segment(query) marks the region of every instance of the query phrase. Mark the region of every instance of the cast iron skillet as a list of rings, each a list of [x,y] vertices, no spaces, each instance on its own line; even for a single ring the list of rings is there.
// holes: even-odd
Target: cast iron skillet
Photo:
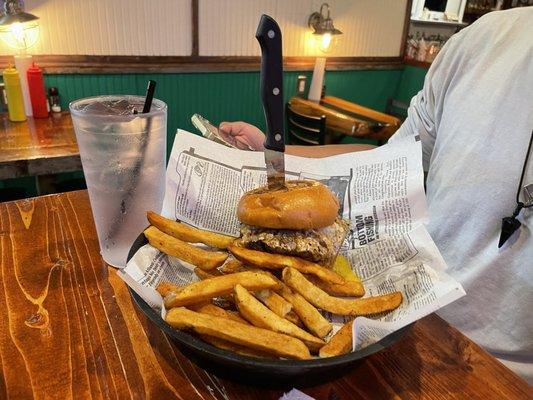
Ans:
[[[262,359],[244,356],[216,348],[187,332],[176,330],[169,326],[161,317],[159,313],[151,309],[147,303],[130,288],[130,292],[135,302],[142,312],[166,334],[180,349],[187,357],[201,367],[220,376],[245,383],[271,387],[276,386],[283,387],[287,385],[313,385],[336,378],[346,372],[347,367],[353,366],[358,360],[377,352],[389,346],[404,334],[408,326],[388,336],[379,342],[359,351],[340,356],[305,361],[295,360]],[[145,236],[141,233],[130,249],[128,256],[128,262],[138,249],[147,243]]]

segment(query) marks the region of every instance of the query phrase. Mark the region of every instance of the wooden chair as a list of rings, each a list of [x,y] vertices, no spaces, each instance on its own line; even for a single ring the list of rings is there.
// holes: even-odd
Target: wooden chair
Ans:
[[[326,115],[314,116],[306,115],[296,111],[291,107],[291,103],[289,101],[286,105],[287,130],[288,132],[289,144],[304,145],[322,145],[326,144]]]
[[[319,117],[326,116],[326,126],[327,132],[326,139],[326,143],[338,143],[342,138],[346,136],[355,138],[368,139],[379,141],[385,141],[389,139],[401,125],[401,121],[396,117],[338,98],[331,96],[324,96],[319,103],[298,97],[292,97],[289,101],[293,110],[311,116]]]

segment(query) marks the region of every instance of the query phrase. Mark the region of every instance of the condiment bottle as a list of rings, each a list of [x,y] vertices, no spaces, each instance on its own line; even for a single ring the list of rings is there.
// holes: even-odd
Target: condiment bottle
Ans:
[[[28,81],[29,91],[33,113],[34,118],[48,118],[47,102],[43,77],[42,69],[41,69],[33,63],[31,67],[27,71],[27,77]]]
[[[297,91],[296,96],[299,97],[304,98],[306,83],[306,79],[308,78],[304,75],[299,75],[297,78]]]
[[[27,71],[32,63],[32,56],[27,54],[19,54],[14,56],[14,61],[15,67],[19,74],[20,84],[23,98],[23,102],[25,111],[27,117],[33,116],[33,110],[32,110],[27,79]],[[12,34],[19,35],[15,33],[19,30],[15,29]],[[7,1],[6,4],[13,3],[12,1]],[[25,33],[19,32],[23,35]]]
[[[61,112],[60,98],[59,95],[58,89],[55,87],[50,87],[49,90],[49,99],[50,103],[51,111],[55,113]]]
[[[3,77],[8,103],[8,110],[9,120],[15,122],[25,121],[26,119],[19,74],[17,70],[10,65],[3,72]]]
[[[4,83],[0,83],[0,111],[5,112],[8,110],[7,105],[7,98],[5,90],[5,87]]]
[[[428,47],[426,40],[422,37],[419,42],[419,46],[417,54],[417,60],[420,61],[425,61]]]

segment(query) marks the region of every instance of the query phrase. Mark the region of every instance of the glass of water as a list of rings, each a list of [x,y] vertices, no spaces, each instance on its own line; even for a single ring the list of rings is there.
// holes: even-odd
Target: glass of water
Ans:
[[[145,97],[116,95],[91,97],[74,101],[69,105],[74,126],[98,237],[102,256],[107,263],[115,267],[121,268],[125,266],[128,252],[135,239],[148,224],[146,218],[146,211],[151,210],[159,213],[162,207],[165,183],[167,128],[167,105],[163,102],[154,98],[150,113],[142,113]]]

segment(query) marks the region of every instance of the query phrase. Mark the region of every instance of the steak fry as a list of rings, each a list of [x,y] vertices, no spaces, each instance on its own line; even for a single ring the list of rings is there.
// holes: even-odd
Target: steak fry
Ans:
[[[326,311],[339,315],[360,316],[366,316],[396,309],[402,302],[402,296],[401,292],[394,292],[384,295],[364,298],[353,300],[337,298],[329,295],[321,289],[311,283],[298,270],[291,268],[286,268],[283,272],[283,281],[290,287],[302,295],[308,301],[315,306]]]
[[[251,326],[225,318],[199,313],[180,307],[169,310],[166,315],[166,322],[173,327],[179,329],[191,329],[201,335],[207,335],[233,343],[281,357],[304,360],[312,358],[311,357],[308,349],[302,341],[293,337],[268,330]]]
[[[294,268],[303,273],[314,275],[323,280],[332,283],[336,283],[340,284],[345,282],[343,278],[334,272],[315,263],[295,257],[267,253],[248,249],[233,244],[228,246],[228,250],[239,260],[243,263],[256,266],[260,268],[271,269],[282,269],[288,267]]]

